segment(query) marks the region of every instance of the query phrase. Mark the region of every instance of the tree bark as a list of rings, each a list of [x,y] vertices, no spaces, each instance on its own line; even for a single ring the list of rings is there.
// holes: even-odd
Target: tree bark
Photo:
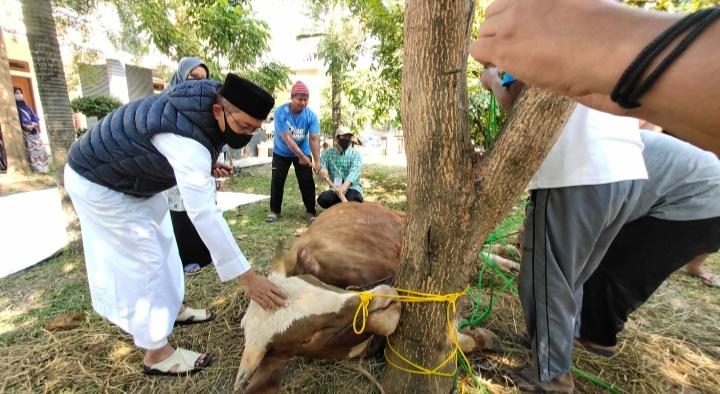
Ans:
[[[79,232],[79,221],[64,187],[64,168],[68,149],[75,139],[71,108],[57,35],[50,0],[23,0],[22,5],[24,22],[38,86],[39,94],[43,109],[50,145],[53,163],[55,168],[59,191],[68,226],[68,231],[71,241],[77,240]]]
[[[396,281],[397,287],[432,293],[444,294],[461,291],[466,287],[482,244],[494,227],[508,214],[557,138],[573,107],[572,101],[532,89],[523,93],[493,149],[482,157],[475,154],[468,132],[467,51],[474,4],[472,0],[427,1],[407,0],[404,21],[404,58],[402,88],[402,119],[408,162],[408,220],[401,253],[401,267]],[[405,304],[398,329],[389,339],[398,352],[428,369],[435,368],[451,351],[445,319],[445,305],[434,304]],[[388,393],[447,393],[451,390],[452,378],[410,374],[389,366],[382,382]],[[403,364],[395,356],[388,354],[392,362]],[[450,372],[453,368],[452,363],[441,371]]]
[[[16,105],[13,93],[13,88],[7,54],[1,27],[0,29],[0,86],[2,91],[8,93],[0,95],[0,132],[3,136],[7,158],[8,173],[30,174],[31,170],[28,161]]]

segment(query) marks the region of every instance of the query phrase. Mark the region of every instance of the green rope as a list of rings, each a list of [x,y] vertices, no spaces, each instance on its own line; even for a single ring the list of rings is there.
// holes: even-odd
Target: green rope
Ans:
[[[479,325],[489,318],[496,301],[503,296],[506,291],[511,290],[514,294],[518,291],[515,281],[517,277],[504,271],[485,254],[481,253],[481,257],[483,261],[483,265],[478,275],[478,282],[474,289],[471,287],[469,295],[472,301],[472,309],[469,318],[460,323],[459,328],[462,329]],[[612,394],[619,394],[623,392],[613,384],[606,382],[599,377],[591,374],[573,365],[572,372],[579,377],[593,384],[606,390]],[[501,279],[502,285],[496,293],[496,286],[490,287],[490,299],[487,305],[483,305],[482,295],[483,281],[486,271],[487,267]],[[464,365],[464,361],[461,361],[461,365],[466,374],[472,377],[477,387],[487,392],[487,388],[482,384],[472,372],[469,367]]]
[[[486,128],[487,132],[484,139],[485,139],[484,144],[485,149],[489,149],[499,133],[500,126],[499,121],[499,108],[494,95],[490,94],[489,102],[487,111],[489,112],[488,121]]]
[[[620,394],[623,392],[617,388],[614,384],[606,382],[597,376],[589,373],[573,365],[571,369],[573,373],[585,380],[607,390],[612,394]]]

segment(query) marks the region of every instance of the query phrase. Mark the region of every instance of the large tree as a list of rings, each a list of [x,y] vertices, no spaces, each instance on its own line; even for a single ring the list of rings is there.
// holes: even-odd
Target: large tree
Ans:
[[[5,94],[0,95],[0,128],[5,146],[7,158],[8,172],[12,173],[27,174],[31,173],[30,167],[28,162],[16,106],[12,92],[13,87],[10,72],[9,64],[1,27],[0,29],[0,86]]]
[[[72,240],[77,239],[78,229],[78,221],[70,200],[64,188],[64,168],[68,149],[74,141],[75,137],[72,115],[61,55],[50,0],[23,0],[22,5],[24,21],[40,98],[43,109],[53,162],[70,235]]]
[[[364,37],[358,26],[349,19],[331,15],[329,24],[318,47],[318,56],[322,58],[327,68],[326,74],[331,77],[331,110],[332,118],[330,130],[333,135],[343,123],[342,118],[342,108],[343,88],[346,82],[349,71],[354,68]]]
[[[468,132],[467,62],[474,0],[452,0],[441,2],[418,0],[407,0],[404,21],[404,60],[402,78],[402,122],[405,133],[408,162],[408,219],[401,252],[401,266],[396,283],[398,287],[424,292],[444,294],[464,290],[476,268],[480,248],[489,233],[510,210],[556,139],[573,106],[572,102],[534,90],[526,91],[520,98],[501,136],[491,151],[482,156],[474,152]],[[429,369],[435,368],[451,351],[445,319],[445,305],[435,304],[405,304],[399,328],[389,340],[400,353]],[[426,375],[412,375],[389,366],[383,381],[384,390],[393,393],[448,393],[453,379]],[[403,363],[391,353],[388,358],[395,364]],[[442,372],[448,372],[452,366],[448,365]]]

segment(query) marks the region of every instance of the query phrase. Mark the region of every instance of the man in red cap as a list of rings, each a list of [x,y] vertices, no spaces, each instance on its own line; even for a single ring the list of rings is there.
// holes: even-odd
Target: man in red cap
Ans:
[[[276,110],[274,119],[275,129],[273,153],[270,207],[270,212],[266,218],[266,222],[275,222],[279,217],[281,213],[285,182],[290,166],[293,165],[306,211],[306,218],[311,222],[316,218],[315,199],[315,186],[312,171],[319,171],[319,135],[320,129],[318,117],[307,105],[309,97],[309,90],[303,82],[297,81],[291,89],[291,101],[281,106]],[[310,159],[311,151],[314,161]]]

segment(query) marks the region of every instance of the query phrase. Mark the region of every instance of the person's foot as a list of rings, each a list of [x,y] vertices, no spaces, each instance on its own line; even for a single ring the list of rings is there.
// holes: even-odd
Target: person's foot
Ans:
[[[699,278],[703,284],[703,285],[714,288],[720,288],[720,276],[712,273],[702,268],[691,270],[689,266],[687,271],[689,275]]]
[[[214,313],[206,309],[197,309],[188,307],[184,304],[182,304],[179,312],[177,317],[175,321],[175,326],[182,325],[187,325],[210,322],[217,316]]]
[[[152,368],[173,356],[176,351],[170,344],[166,344],[166,345],[158,349],[146,350],[145,357],[144,355],[143,363],[146,368]],[[202,367],[206,362],[208,355],[203,353],[198,356],[194,362],[194,367]],[[177,373],[179,366],[174,366],[166,372]]]
[[[270,223],[276,222],[279,218],[280,216],[280,214],[274,212],[270,212],[265,218],[265,222]]]
[[[579,347],[591,353],[605,357],[611,357],[615,355],[618,351],[616,346],[607,346],[601,345],[585,339],[576,337],[574,340],[574,344]]]
[[[516,386],[520,392],[527,393],[574,393],[574,383],[571,374],[567,372],[555,378],[549,382],[539,382],[534,378],[529,365],[527,365],[511,371],[506,375]]]
[[[191,263],[184,266],[184,271],[186,275],[191,276],[199,273],[202,271],[202,267],[199,264],[195,263]]]
[[[306,213],[305,217],[309,224],[312,224],[317,218],[316,214],[310,213]]]

